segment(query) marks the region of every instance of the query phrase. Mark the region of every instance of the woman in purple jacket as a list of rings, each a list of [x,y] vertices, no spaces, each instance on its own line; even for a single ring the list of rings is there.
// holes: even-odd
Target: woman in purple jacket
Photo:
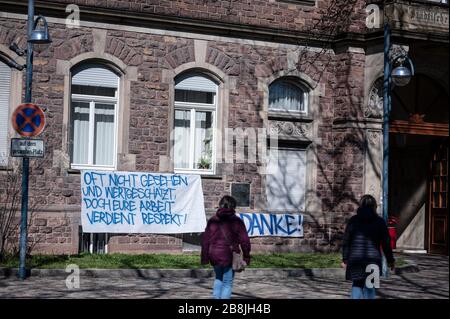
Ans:
[[[239,244],[242,249],[243,254],[243,258],[247,265],[250,263],[250,253],[251,247],[250,242],[245,225],[241,219],[235,215],[236,201],[232,196],[224,196],[219,203],[219,208],[215,215],[208,221],[205,231],[202,237],[202,242],[201,263],[206,264],[210,263],[214,267],[215,275],[213,290],[213,297],[216,299],[230,299],[231,297],[234,274],[232,267],[232,251],[239,252]]]

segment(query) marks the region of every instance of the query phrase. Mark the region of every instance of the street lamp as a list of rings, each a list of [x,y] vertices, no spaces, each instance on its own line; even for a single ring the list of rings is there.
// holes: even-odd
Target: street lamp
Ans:
[[[35,20],[33,30],[31,35],[29,38],[28,42],[33,44],[34,46],[34,50],[38,52],[41,52],[45,50],[52,41],[49,34],[48,29],[48,25],[46,20],[43,16],[39,15]],[[39,22],[43,22],[40,25]]]
[[[386,223],[388,222],[388,188],[389,142],[389,119],[391,108],[391,96],[392,84],[399,86],[406,86],[410,81],[412,76],[414,76],[414,66],[411,60],[405,52],[403,52],[393,57],[390,56],[391,52],[391,30],[389,24],[385,22],[384,27],[384,71],[383,94],[383,172],[382,176],[383,184],[383,195],[382,199],[383,217]],[[382,273],[384,277],[388,277],[388,269],[385,256],[383,257]],[[408,62],[409,68],[405,67],[405,62]]]
[[[27,50],[22,50],[14,43],[10,45],[10,49],[20,56],[26,54],[26,65],[20,65],[13,61],[9,61],[9,65],[19,70],[23,70],[24,66],[26,69],[26,82],[25,103],[31,103],[32,97],[33,54],[33,45],[36,45],[36,50],[38,51],[43,49],[52,42],[49,35],[47,22],[44,17],[39,16],[34,20],[34,0],[28,0],[27,43]],[[21,213],[20,236],[20,254],[19,275],[20,279],[26,279],[26,258],[27,236],[28,195],[29,173],[29,157],[23,157],[22,174],[22,190]],[[38,23],[42,21],[42,25]]]
[[[393,64],[394,66],[397,61],[402,60],[401,65],[392,70],[392,71],[391,75],[393,84],[400,87],[405,86],[409,83],[411,79],[414,74],[414,67],[410,58],[402,54],[394,59]],[[403,65],[406,60],[409,64],[409,68],[408,68]]]

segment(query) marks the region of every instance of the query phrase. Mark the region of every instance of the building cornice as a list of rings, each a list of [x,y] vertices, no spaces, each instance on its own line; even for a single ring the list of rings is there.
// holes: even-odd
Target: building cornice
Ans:
[[[83,21],[123,25],[137,27],[142,27],[175,31],[196,33],[210,35],[249,39],[291,44],[306,45],[318,47],[327,47],[332,48],[336,41],[333,38],[315,39],[311,37],[311,33],[307,32],[297,31],[244,24],[240,24],[220,21],[206,20],[186,17],[172,16],[161,14],[141,12],[131,12],[123,10],[86,6],[79,6]],[[66,18],[68,14],[65,10],[67,4],[48,1],[37,1],[35,5],[35,12],[49,17],[62,18]],[[12,0],[0,0],[1,8],[7,8],[6,12],[25,14],[27,13],[27,3],[22,3]],[[349,40],[363,42],[365,37],[360,34],[349,34],[349,36],[341,35],[341,38]]]
[[[340,48],[353,47],[365,48],[378,43],[383,43],[383,30],[379,30],[365,33],[345,32],[331,37],[327,35],[321,38],[317,36],[312,37],[310,32],[274,28],[244,24],[238,24],[220,21],[216,21],[141,12],[131,12],[123,10],[104,8],[96,8],[89,6],[79,6],[83,21],[95,22],[137,27],[142,27],[166,30],[197,33],[202,34],[273,42],[314,47],[323,47],[339,51]],[[406,42],[410,40],[419,40],[443,43],[448,43],[448,34],[414,32],[410,31],[393,30],[392,39]],[[67,18],[66,4],[52,1],[37,1],[35,5],[37,14],[41,14],[48,17]],[[23,14],[27,14],[27,3],[10,0],[0,0],[0,11]]]

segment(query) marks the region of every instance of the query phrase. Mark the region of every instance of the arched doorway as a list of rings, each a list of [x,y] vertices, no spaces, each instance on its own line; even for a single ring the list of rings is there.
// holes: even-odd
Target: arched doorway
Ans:
[[[436,81],[423,74],[416,74],[407,86],[394,88],[392,94],[392,103],[390,139],[389,186],[389,213],[399,218],[398,233],[399,237],[397,243],[399,248],[426,250],[431,253],[448,254],[448,121],[449,117],[448,108],[448,91]]]

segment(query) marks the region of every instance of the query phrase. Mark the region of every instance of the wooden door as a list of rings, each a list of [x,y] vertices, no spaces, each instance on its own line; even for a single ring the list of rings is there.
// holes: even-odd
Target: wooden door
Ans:
[[[448,255],[449,251],[448,234],[448,221],[449,217],[448,200],[448,160],[449,154],[448,139],[447,137],[439,146],[433,155],[431,165],[431,173],[429,185],[429,206],[428,223],[429,253]]]

